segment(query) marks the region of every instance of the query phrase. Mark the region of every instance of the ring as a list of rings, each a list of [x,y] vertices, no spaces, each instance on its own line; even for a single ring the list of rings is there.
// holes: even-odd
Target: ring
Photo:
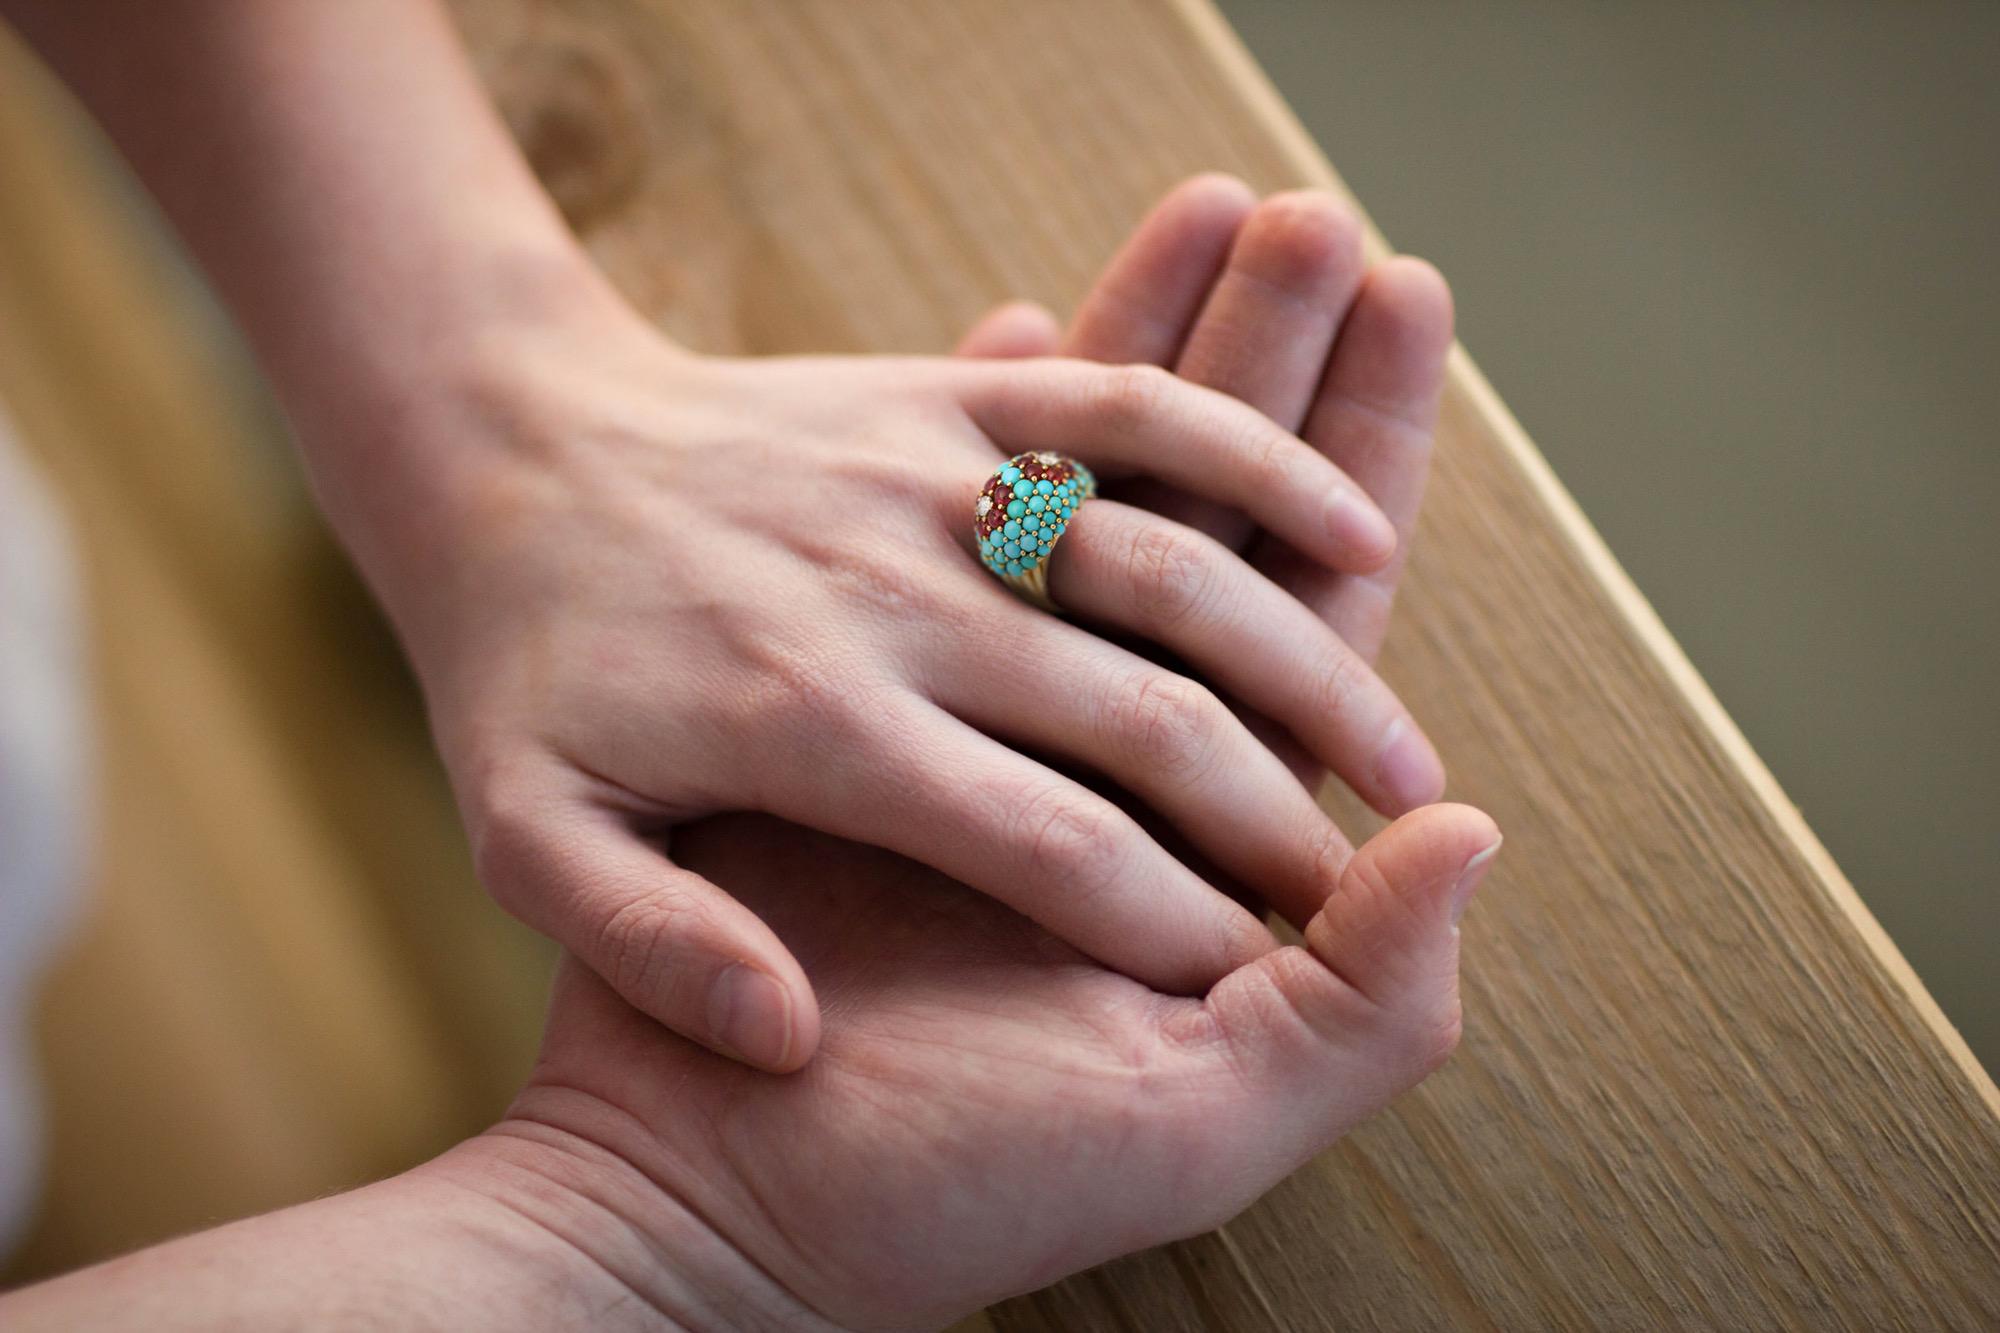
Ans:
[[[1082,464],[1052,452],[1037,452],[1013,456],[991,476],[975,503],[975,532],[983,564],[1024,599],[1050,612],[1058,611],[1047,591],[1047,561],[1051,550],[1081,505],[1096,494],[1096,479]]]

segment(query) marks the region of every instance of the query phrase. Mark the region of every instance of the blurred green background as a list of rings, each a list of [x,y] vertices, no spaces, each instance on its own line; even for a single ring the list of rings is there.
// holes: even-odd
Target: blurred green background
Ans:
[[[1222,0],[1237,29],[1394,244],[1438,262],[1458,290],[1461,337],[1989,1070],[2000,1068],[2000,915],[1993,870],[2000,857],[2000,328],[2000,6],[1921,4],[1599,5]]]

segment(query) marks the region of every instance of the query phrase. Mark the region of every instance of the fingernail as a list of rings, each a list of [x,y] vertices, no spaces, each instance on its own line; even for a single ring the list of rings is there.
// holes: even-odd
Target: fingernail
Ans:
[[[1397,541],[1394,527],[1380,510],[1351,489],[1335,490],[1327,509],[1329,528],[1336,541],[1359,559],[1373,565],[1386,561],[1393,554]]]
[[[1378,787],[1394,801],[1403,812],[1437,801],[1445,786],[1445,776],[1441,760],[1425,738],[1406,719],[1398,718],[1384,734],[1375,774]]]
[[[732,964],[719,974],[711,986],[708,1017],[712,1036],[717,1042],[753,1064],[771,1069],[784,1065],[792,1039],[791,1007],[785,989],[771,976],[747,964]]]
[[[1458,924],[1469,901],[1490,864],[1498,854],[1503,840],[1496,840],[1493,844],[1476,854],[1467,861],[1452,892],[1451,907],[1451,921],[1454,927]]]

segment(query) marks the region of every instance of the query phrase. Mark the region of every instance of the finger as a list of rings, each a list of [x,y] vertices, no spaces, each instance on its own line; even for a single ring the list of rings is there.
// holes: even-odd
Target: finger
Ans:
[[[1086,787],[987,737],[942,710],[926,707],[920,715],[883,719],[875,748],[855,751],[853,772],[812,774],[812,790],[782,794],[774,813],[843,837],[880,846],[917,860],[1012,907],[1079,950],[1156,989],[1181,994],[1198,994],[1230,970],[1277,945],[1266,929],[1242,907],[1205,883],[1149,839],[1132,818]],[[882,800],[881,773],[901,773],[893,801]]]
[[[1353,210],[1326,191],[1295,191],[1275,195],[1261,203],[1241,227],[1224,268],[1174,369],[1184,378],[1236,397],[1291,430],[1303,423],[1326,370],[1328,354],[1363,277],[1362,225]]]
[[[1078,309],[1061,349],[1064,355],[1101,362],[1172,364],[1224,260],[1239,225],[1255,204],[1255,195],[1240,179],[1210,173],[1190,179],[1166,194],[1111,260]]]
[[[659,1022],[718,1053],[762,1069],[783,1073],[809,1061],[818,1043],[820,1013],[810,984],[793,956],[761,920],[710,881],[681,868],[636,835],[620,814],[586,803],[564,803],[539,797],[514,812],[504,811],[483,821],[478,843],[481,878],[504,908],[565,945],[631,1004]]]
[[[1183,378],[1228,394],[1258,409],[1286,429],[1296,430],[1305,419],[1338,329],[1362,275],[1361,223],[1353,210],[1326,191],[1295,191],[1274,195],[1257,206],[1240,228],[1224,268],[1207,299],[1174,369]],[[1243,513],[1171,493],[1139,497],[1151,509],[1205,531],[1232,548],[1243,549],[1255,531]]]
[[[938,694],[938,703],[989,734],[1090,767],[1135,796],[1222,871],[1255,891],[1296,925],[1303,925],[1325,900],[1352,848],[1311,796],[1210,689],[1052,617],[1028,615],[1014,632],[978,643]]]
[[[1056,350],[1062,336],[1061,327],[1055,316],[1044,307],[1030,301],[1013,301],[1001,305],[986,314],[967,331],[955,350],[954,355],[968,358],[1009,359],[1049,355]]]
[[[1306,424],[1305,437],[1369,492],[1397,531],[1396,555],[1382,567],[1355,578],[1342,578],[1310,561],[1288,558],[1276,545],[1259,562],[1274,578],[1326,618],[1356,650],[1371,659],[1380,644],[1424,491],[1453,323],[1450,288],[1434,268],[1420,260],[1400,256],[1378,265],[1366,278],[1338,338],[1326,376]]]
[[[1297,1149],[1310,1152],[1437,1068],[1456,1045],[1459,1033],[1457,916],[1499,849],[1500,833],[1488,815],[1464,805],[1435,805],[1405,816],[1365,844],[1350,862],[1330,900],[1305,930],[1307,947],[1275,950],[1227,977],[1212,990],[1199,1014],[1184,1010],[1168,1016],[1169,1033],[1196,1044],[1272,1107],[1274,1116],[1306,1134]]]
[[[1208,174],[1191,179],[1175,189],[1146,217],[1111,262],[1080,306],[1061,350],[1066,355],[1107,363],[1149,363],[1169,366],[1177,359],[1224,264],[1237,230],[1256,203],[1255,194],[1238,179]],[[1141,476],[1127,483],[1124,498],[1197,527],[1242,522],[1228,507]]]
[[[1081,616],[1112,625],[1168,648],[1222,690],[1285,728],[1377,810],[1394,816],[1440,798],[1446,780],[1440,759],[1402,703],[1365,662],[1307,608],[1214,539],[1152,514],[1107,500],[1079,510],[1050,559],[1049,592],[1057,604]],[[1286,782],[1302,798],[1297,781]]]
[[[1156,366],[1101,367],[1064,359],[1041,359],[1006,364],[952,362],[958,396],[978,427],[1010,453],[1049,450],[1072,454],[1105,476],[1143,473],[1246,511],[1266,529],[1334,567],[1359,573],[1380,568],[1393,556],[1395,533],[1388,520],[1360,488],[1327,458],[1250,407],[1219,393],[1188,384]]]

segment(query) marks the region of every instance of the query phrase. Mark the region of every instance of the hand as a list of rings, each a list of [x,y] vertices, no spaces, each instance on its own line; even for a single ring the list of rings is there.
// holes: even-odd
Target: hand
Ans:
[[[643,837],[715,810],[757,810],[903,853],[991,894],[1098,959],[1163,990],[1197,992],[1275,943],[1254,917],[1188,869],[1107,799],[992,737],[1095,770],[1138,796],[1220,869],[1303,920],[1324,898],[1350,847],[1267,748],[1206,688],[1014,598],[972,560],[968,527],[975,490],[1005,453],[1050,447],[1079,455],[1112,484],[1146,474],[1220,498],[1330,566],[1360,574],[1393,559],[1394,527],[1333,462],[1241,403],[1148,368],[881,358],[728,362],[678,354],[649,330],[623,325],[551,347],[544,339],[492,354],[481,409],[453,425],[455,452],[485,459],[442,488],[426,529],[372,571],[417,663],[488,886],[505,907],[568,945],[631,1001],[680,1032],[769,1069],[797,1068],[817,1041],[817,1010],[802,972],[762,921]],[[1154,640],[1270,714],[1389,813],[1436,796],[1437,762],[1394,696],[1308,612],[1219,546],[1203,546],[1199,572],[1242,595],[1229,612],[1168,624],[1155,583],[1189,573],[1091,553],[1184,550],[1198,539],[1166,520],[1104,499],[1084,507],[1056,559],[1063,592],[1105,623]],[[1380,748],[1407,736],[1422,762],[1384,769]]]
[[[1404,817],[1358,851],[1300,947],[1271,952],[1226,977],[1203,1001],[1165,996],[1096,965],[999,905],[899,859],[745,816],[686,829],[681,854],[766,918],[796,949],[832,1013],[817,1060],[801,1074],[774,1078],[715,1057],[645,1020],[574,962],[559,975],[543,1057],[527,1090],[486,1146],[514,1141],[532,1188],[509,1191],[510,1204],[584,1252],[586,1268],[617,1275],[620,1297],[660,1311],[682,1327],[818,1327],[814,1315],[842,1328],[934,1328],[970,1310],[1114,1256],[1216,1226],[1444,1060],[1459,1032],[1456,918],[1499,840],[1491,821],[1467,807],[1438,805]]]
[[[1164,996],[1099,967],[1018,916],[909,862],[759,819],[711,821],[685,828],[678,847],[690,871],[726,885],[791,941],[837,1017],[814,1068],[791,1079],[755,1075],[645,1021],[572,960],[559,978],[543,1060],[509,1119],[494,1131],[395,1181],[177,1243],[11,1297],[8,1312],[58,1328],[141,1308],[156,1322],[210,1323],[225,1309],[249,1326],[340,1306],[358,1318],[456,1326],[472,1311],[493,1327],[537,1327],[589,1318],[598,1327],[928,1326],[1113,1255],[1214,1225],[1441,1061],[1458,1036],[1455,921],[1499,843],[1490,820],[1463,807],[1438,806],[1404,817],[1346,862],[1334,894],[1305,924],[1307,947],[1266,953],[1226,976],[1203,1001]],[[1376,493],[1415,495],[1424,453],[1405,447],[1377,460]],[[1230,188],[1211,183],[1184,190],[1147,224],[1121,264],[1179,226],[1177,210]],[[1436,357],[1413,356],[1384,387],[1420,419]],[[1011,312],[981,329],[1029,328],[1046,346],[1045,318]],[[1224,308],[1200,275],[1184,317]],[[1331,432],[1314,438],[1338,459],[1357,437]],[[1236,252],[1249,248],[1270,203],[1242,226]],[[1360,608],[1386,609],[1390,578]],[[1225,515],[1184,510],[1205,527]]]
[[[1217,1224],[1444,1059],[1459,1031],[1456,919],[1499,844],[1490,820],[1461,806],[1438,806],[1404,817],[1352,858],[1331,898],[1298,918],[1309,948],[1266,955],[1227,977],[1202,1003],[1160,996],[1089,964],[1027,923],[904,862],[754,820],[689,829],[682,852],[792,940],[837,1018],[812,1069],[783,1081],[744,1074],[648,1026],[574,964],[560,978],[543,1063],[497,1140],[521,1136],[519,1151],[556,1159],[536,1176],[569,1180],[550,1221],[649,1305],[695,1327],[715,1309],[743,1328],[821,1316],[843,1327],[926,1327],[1106,1258]],[[1248,375],[1237,388],[1288,420],[1317,392],[1309,437],[1337,460],[1355,459],[1406,534],[1415,512],[1450,320],[1443,284],[1415,261],[1390,261],[1362,277],[1355,261],[1336,340],[1317,305],[1231,274],[1277,261],[1309,292],[1352,257],[1353,219],[1324,196],[1280,196],[1254,209],[1240,185],[1211,178],[1177,190],[1143,226],[1084,307],[1066,345],[1115,359],[1153,355],[1215,343],[1218,317],[1254,323],[1280,345],[1332,346],[1332,364]],[[1393,573],[1321,581],[1317,605],[1372,657],[1394,587]],[[1044,355],[1058,335],[1047,314],[1016,305],[982,322],[960,350],[977,356]],[[1187,496],[1161,496],[1203,527],[1228,521]],[[1154,299],[1150,315],[1121,301],[1121,290]]]
[[[1397,554],[1381,569],[1358,574],[1330,569],[1258,530],[1241,512],[1149,479],[1134,479],[1121,498],[1161,513],[1247,556],[1251,565],[1323,618],[1339,643],[1320,635],[1288,646],[1333,662],[1373,662],[1380,649],[1422,499],[1453,317],[1450,291],[1432,266],[1400,255],[1369,267],[1362,253],[1362,223],[1353,209],[1326,191],[1288,191],[1261,202],[1239,179],[1212,174],[1190,180],[1167,195],[1105,269],[1066,333],[1043,307],[1017,302],[1000,306],[968,332],[958,352],[977,357],[1067,356],[1167,366],[1184,379],[1229,393],[1306,439],[1362,485],[1397,527]],[[1244,591],[1223,581],[1238,570],[1198,539],[1170,528],[1182,549],[1123,553],[1181,577],[1153,580],[1149,621],[1201,621],[1193,635],[1227,652],[1226,617]],[[1381,786],[1421,792],[1439,781],[1424,747],[1381,745],[1383,766],[1409,766],[1405,774],[1377,774]],[[1077,563],[1118,557],[1090,547],[1095,531],[1070,536],[1050,578],[1064,605],[1088,614],[1088,587],[1071,591],[1064,584]],[[1263,717],[1245,719],[1314,788],[1327,776],[1310,749]],[[1270,695],[1261,690],[1238,698],[1253,707]]]
[[[396,1178],[139,1252],[0,1298],[0,1321],[10,1329],[351,1327],[529,1329],[729,1330],[928,1327],[1115,1255],[1216,1225],[1439,1063],[1458,1037],[1455,920],[1498,844],[1491,821],[1466,807],[1438,805],[1405,817],[1360,849],[1300,947],[1268,953],[1225,978],[1204,1001],[1165,996],[1099,967],[1002,906],[903,860],[751,816],[688,828],[682,853],[798,943],[805,966],[839,1015],[807,1072],[779,1078],[722,1058],[645,1019],[571,958],[559,973],[543,1053],[528,1087],[499,1126]]]

